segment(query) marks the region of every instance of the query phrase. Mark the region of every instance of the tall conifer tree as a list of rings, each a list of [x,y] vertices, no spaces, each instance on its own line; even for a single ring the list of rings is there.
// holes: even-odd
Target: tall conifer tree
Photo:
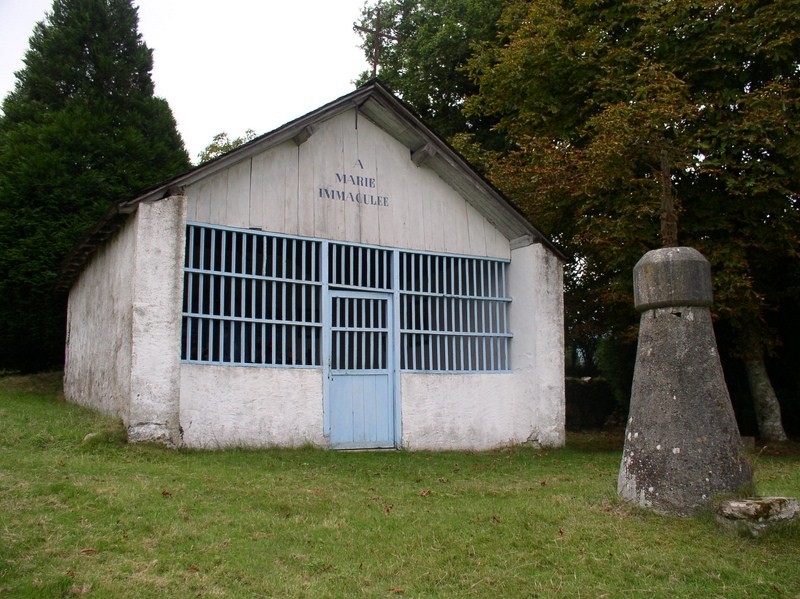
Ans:
[[[0,122],[0,298],[0,368],[31,370],[59,366],[63,357],[66,300],[55,293],[54,286],[62,260],[70,248],[112,203],[189,168],[189,160],[167,101],[154,96],[152,51],[146,46],[138,32],[138,13],[130,0],[55,0],[50,15],[36,25],[14,90],[3,100]]]

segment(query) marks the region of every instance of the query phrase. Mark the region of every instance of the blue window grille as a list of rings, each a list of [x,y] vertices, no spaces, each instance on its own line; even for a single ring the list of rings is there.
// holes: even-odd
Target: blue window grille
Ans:
[[[331,310],[331,325],[335,334],[341,326],[357,325],[358,331],[333,335],[332,360],[338,355],[338,344],[364,343],[358,354],[371,367],[386,367],[387,350],[381,336],[394,321],[399,327],[399,366],[401,370],[429,372],[501,372],[509,370],[509,342],[512,336],[508,329],[506,281],[507,260],[417,252],[296,237],[194,223],[187,224],[184,276],[183,319],[181,356],[183,361],[217,364],[320,367],[322,363],[323,310]],[[369,291],[394,294],[398,317],[388,314],[377,315],[362,309],[368,320],[361,324],[352,310],[340,311],[341,300],[325,308],[329,289]]]
[[[329,286],[344,289],[390,291],[393,287],[391,267],[393,251],[389,249],[353,244],[330,243],[328,254],[329,258]]]
[[[190,223],[187,228],[184,276],[182,359],[191,362],[231,364],[317,366],[321,364],[320,350],[321,328],[321,241],[286,237],[255,231],[237,230]]]
[[[509,341],[512,336],[508,329],[507,307],[511,300],[506,294],[506,262],[498,260],[472,257],[440,255],[425,253],[401,252],[399,272],[400,302],[400,331],[401,335],[400,364],[402,369],[411,371],[480,372],[509,370]]]

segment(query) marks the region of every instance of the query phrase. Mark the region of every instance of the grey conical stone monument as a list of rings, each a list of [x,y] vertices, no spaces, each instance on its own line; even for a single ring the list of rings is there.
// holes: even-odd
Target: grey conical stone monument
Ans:
[[[689,247],[668,247],[648,252],[634,267],[634,303],[641,315],[637,355],[623,455],[618,480],[618,493],[626,500],[659,512],[690,515],[707,508],[716,495],[738,491],[752,483],[752,471],[742,452],[742,445],[719,359],[709,308],[713,300],[709,262],[698,252]]]

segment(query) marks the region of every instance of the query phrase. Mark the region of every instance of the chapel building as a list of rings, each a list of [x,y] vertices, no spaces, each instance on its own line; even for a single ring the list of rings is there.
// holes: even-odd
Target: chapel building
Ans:
[[[525,443],[559,447],[564,441],[563,255],[518,210],[378,81],[371,81],[353,92],[128,201],[115,205],[68,261],[63,280],[69,288],[68,327],[64,384],[66,399],[122,418],[132,441],[153,441],[196,448],[293,446],[480,450]]]

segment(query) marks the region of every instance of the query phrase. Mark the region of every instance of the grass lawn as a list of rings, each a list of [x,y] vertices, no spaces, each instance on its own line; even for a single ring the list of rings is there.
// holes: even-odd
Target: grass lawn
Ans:
[[[797,522],[755,540],[722,529],[708,516],[686,519],[656,515],[619,502],[615,492],[622,437],[579,435],[569,437],[567,449],[552,450],[524,448],[482,453],[334,452],[317,449],[195,452],[126,445],[120,424],[60,400],[60,374],[0,378],[0,596],[19,597],[398,597],[800,597],[800,526]],[[754,457],[758,493],[800,496],[800,445],[766,449]]]

